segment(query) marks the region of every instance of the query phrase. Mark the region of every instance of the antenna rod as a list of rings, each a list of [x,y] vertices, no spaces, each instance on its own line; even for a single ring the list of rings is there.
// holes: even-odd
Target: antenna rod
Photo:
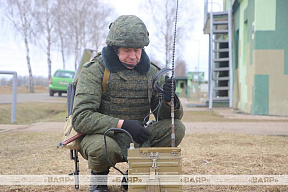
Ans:
[[[174,74],[175,70],[174,63],[175,55],[176,37],[177,25],[178,7],[178,0],[177,0],[176,9],[175,24],[173,46],[172,64],[172,72],[171,77],[172,81],[171,86],[171,121],[172,119],[171,127],[172,131],[171,136],[171,147],[175,147],[175,135],[174,118],[174,85]]]

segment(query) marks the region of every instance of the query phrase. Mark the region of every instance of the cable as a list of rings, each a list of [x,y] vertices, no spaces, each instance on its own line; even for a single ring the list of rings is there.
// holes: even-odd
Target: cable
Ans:
[[[158,121],[159,113],[161,108],[161,104],[163,100],[163,96],[162,96],[160,97],[159,98],[159,108],[157,112],[157,116],[156,119],[158,123]]]
[[[159,100],[157,107],[151,112],[147,115],[145,117],[143,122],[146,123],[146,121],[147,117],[148,117],[152,114],[159,108],[159,109],[157,113],[156,121],[158,122],[158,117],[161,104],[162,99],[160,97]]]
[[[123,129],[115,128],[111,128],[107,130],[106,130],[104,134],[104,139],[106,154],[107,159],[111,166],[118,171],[123,175],[125,174],[121,171],[121,170],[114,166],[110,160],[108,150],[106,139],[106,134],[111,131],[121,131],[128,135],[128,136],[130,139],[130,143],[134,143],[135,145],[135,143],[130,133],[127,131]]]
[[[163,92],[163,88],[159,85],[157,81],[160,76],[172,70],[173,69],[171,69],[167,67],[163,68],[155,75],[155,76],[152,81],[152,86],[153,90],[157,92],[161,92],[161,93]]]
[[[160,94],[164,93],[163,92],[163,88],[159,85],[157,81],[161,75],[162,75],[170,71],[171,71],[171,69],[167,67],[163,68],[155,75],[155,76],[152,81],[152,87],[153,91],[158,92]],[[156,122],[158,122],[159,111],[160,111],[162,100],[162,95],[159,95],[159,100],[158,104],[154,110],[147,115],[146,115],[144,119],[144,123],[146,123],[146,119],[158,109],[158,110],[157,114],[155,118],[156,118]]]

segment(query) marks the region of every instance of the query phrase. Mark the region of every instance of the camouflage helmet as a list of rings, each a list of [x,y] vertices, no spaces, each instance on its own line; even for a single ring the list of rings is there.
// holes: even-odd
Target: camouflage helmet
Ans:
[[[106,44],[109,46],[123,47],[136,48],[143,48],[143,47],[148,45],[149,43],[149,33],[144,23],[141,19],[136,16],[132,15],[123,15],[119,17],[116,20],[110,24],[109,29],[110,29],[106,40]]]

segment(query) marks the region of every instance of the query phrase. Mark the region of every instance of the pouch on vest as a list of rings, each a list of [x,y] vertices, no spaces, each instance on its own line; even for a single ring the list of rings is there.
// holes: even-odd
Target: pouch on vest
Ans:
[[[81,139],[84,135],[81,134],[76,132],[72,126],[72,117],[73,105],[75,93],[77,82],[77,80],[71,84],[67,87],[67,101],[68,113],[68,117],[66,120],[64,127],[64,134],[62,138],[62,142],[60,142],[57,146],[57,148],[61,146],[72,150],[79,150],[80,148],[80,143]],[[105,68],[102,85],[102,94],[105,93],[106,89],[106,84],[109,79],[110,73],[110,71],[106,68]]]
[[[64,134],[62,138],[62,142],[57,145],[57,147],[61,146],[72,150],[79,150],[80,148],[80,139],[83,135],[80,134],[76,132],[72,126],[72,115],[73,105],[76,87],[77,82],[78,81],[74,82],[67,87],[67,102],[68,112],[68,116],[65,123],[64,128],[63,130]],[[76,139],[74,138],[77,137]]]

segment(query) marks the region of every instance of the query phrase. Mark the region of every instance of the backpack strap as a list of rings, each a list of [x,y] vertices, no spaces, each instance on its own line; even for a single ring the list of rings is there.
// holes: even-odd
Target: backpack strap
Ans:
[[[108,85],[106,85],[108,80],[109,80],[110,75],[110,71],[105,67],[104,76],[103,74],[102,89],[102,95],[106,92],[107,86]],[[78,82],[78,77],[74,83],[73,81],[74,86],[76,86]]]
[[[107,86],[107,82],[109,79],[110,75],[110,71],[105,67],[104,76],[103,74],[102,88],[102,95],[106,92]]]

